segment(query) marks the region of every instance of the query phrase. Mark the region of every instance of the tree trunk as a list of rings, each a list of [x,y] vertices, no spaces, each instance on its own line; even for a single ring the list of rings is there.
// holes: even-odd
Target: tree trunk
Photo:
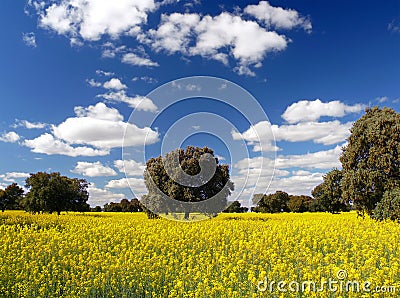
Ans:
[[[186,220],[190,219],[189,218],[190,211],[189,213],[189,211],[185,211],[184,218]]]

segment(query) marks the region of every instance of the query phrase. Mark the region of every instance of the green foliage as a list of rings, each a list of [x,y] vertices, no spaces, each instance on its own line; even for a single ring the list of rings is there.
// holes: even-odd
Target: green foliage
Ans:
[[[107,212],[142,212],[143,210],[141,204],[138,199],[135,198],[130,201],[126,199],[123,199],[118,203],[111,202],[104,205],[104,211]]]
[[[273,194],[255,194],[253,198],[253,202],[258,202],[256,206],[257,207],[252,208],[252,212],[272,213],[285,212],[289,211],[288,204],[289,200],[289,196],[286,192],[280,191],[278,191]]]
[[[6,187],[5,190],[0,190],[0,207],[3,213],[5,209],[12,209],[10,210],[20,209],[20,202],[23,197],[24,193],[24,190],[15,183],[12,183],[12,184]]]
[[[291,212],[300,213],[310,211],[310,206],[313,201],[313,199],[311,197],[303,195],[298,196],[294,195],[290,195],[289,197],[288,208]]]
[[[382,198],[384,192],[400,186],[400,158],[399,154],[400,150],[400,114],[396,113],[393,109],[373,107],[375,108],[368,108],[365,115],[355,122],[351,130],[351,134],[348,140],[348,144],[343,150],[340,160],[342,164],[343,172],[343,179],[342,183],[343,191],[343,199],[347,202],[353,202],[357,210],[362,213],[372,214],[373,211],[377,204]]]
[[[243,213],[248,211],[248,208],[246,207],[242,207],[240,202],[239,201],[235,201],[231,203],[228,208],[227,208],[222,212],[231,213]]]
[[[60,173],[51,173],[39,172],[31,175],[26,180],[26,186],[29,190],[23,201],[23,205],[26,210],[32,212],[47,212],[52,213],[56,211],[58,215],[62,211],[89,211],[90,209],[87,203],[89,195],[87,191],[88,184],[85,179],[70,178],[60,175]]]
[[[378,203],[373,212],[372,217],[378,220],[383,220],[387,219],[400,221],[400,187],[395,189],[386,191],[383,196],[382,200]]]
[[[343,201],[342,194],[343,193],[342,188],[343,175],[342,171],[337,169],[333,169],[324,176],[324,181],[313,189],[312,194],[313,196],[321,207],[322,211],[333,213],[337,213],[343,211],[349,211],[348,205]]]
[[[143,204],[156,213],[185,212],[185,220],[189,217],[189,212],[197,212],[209,215],[215,215],[215,210],[223,210],[227,205],[227,198],[234,189],[233,183],[230,179],[229,166],[225,164],[219,164],[218,159],[215,157],[212,149],[206,147],[202,148],[189,146],[185,149],[177,149],[167,154],[164,158],[160,156],[156,158],[152,158],[147,161],[144,176],[145,183],[149,194],[142,199]],[[199,186],[187,184],[183,185],[177,182],[185,178],[183,174],[191,176],[198,175],[202,185]],[[216,166],[214,174],[211,178],[203,176],[201,169],[205,169],[209,166]],[[196,204],[183,204],[180,202],[198,202],[205,201],[214,197],[212,203],[200,205]],[[179,161],[179,166],[172,165],[174,160]],[[165,200],[162,195],[165,195],[172,199]]]

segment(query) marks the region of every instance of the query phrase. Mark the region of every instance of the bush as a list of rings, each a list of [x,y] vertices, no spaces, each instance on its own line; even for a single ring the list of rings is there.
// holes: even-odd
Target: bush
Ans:
[[[400,221],[400,188],[396,188],[396,189],[386,191],[384,194],[382,199],[377,205],[373,212],[373,218],[380,220],[388,219]]]

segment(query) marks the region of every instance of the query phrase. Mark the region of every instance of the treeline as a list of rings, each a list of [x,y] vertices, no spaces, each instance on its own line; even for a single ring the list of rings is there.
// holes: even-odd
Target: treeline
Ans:
[[[315,198],[303,195],[290,195],[283,191],[278,191],[273,194],[255,194],[253,198],[253,202],[257,206],[250,208],[252,212],[270,213],[287,212],[301,213],[304,212],[329,212],[333,213],[346,212],[351,210],[351,206],[342,203],[338,204],[332,201],[322,201],[320,197]]]
[[[0,192],[0,207],[3,213],[7,209],[22,209],[29,212],[36,213],[44,212],[51,213],[55,212],[59,214],[63,211],[77,211],[81,212],[90,211],[90,207],[87,203],[89,196],[88,189],[88,184],[85,179],[69,178],[57,172],[49,173],[39,172],[31,175],[26,180],[25,186],[28,190],[26,195],[23,188],[13,183]]]

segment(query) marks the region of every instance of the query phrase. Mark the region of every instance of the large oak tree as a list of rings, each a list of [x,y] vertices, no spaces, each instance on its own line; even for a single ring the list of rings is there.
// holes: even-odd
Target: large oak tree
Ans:
[[[343,171],[342,192],[343,198],[346,203],[352,202],[359,212],[364,213],[371,214],[377,204],[382,198],[385,191],[393,189],[400,186],[400,114],[389,108],[382,108],[375,107],[366,109],[366,114],[356,121],[351,129],[351,134],[348,140],[348,144],[343,150],[340,160],[342,164]]]
[[[170,152],[163,157],[152,158],[147,161],[144,174],[145,184],[148,190],[148,195],[142,198],[142,202],[148,211],[155,213],[183,212],[186,220],[191,212],[197,212],[209,215],[214,215],[227,207],[227,198],[234,189],[233,183],[230,179],[229,168],[228,164],[219,164],[218,158],[214,156],[213,150],[207,147],[202,148],[189,146],[185,150],[180,148]],[[154,215],[149,213],[150,217],[154,217]],[[206,204],[195,204],[202,202]]]

